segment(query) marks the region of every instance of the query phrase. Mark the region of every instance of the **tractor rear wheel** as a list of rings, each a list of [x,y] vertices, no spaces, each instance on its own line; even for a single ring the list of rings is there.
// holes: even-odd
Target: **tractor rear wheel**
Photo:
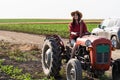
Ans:
[[[67,68],[66,73],[67,80],[82,80],[82,69],[80,61],[76,59],[70,59],[68,63],[67,62],[67,67],[66,70]]]
[[[40,61],[42,61],[42,65],[43,71],[47,77],[53,76],[54,77],[58,77],[59,76],[59,72],[61,68],[61,49],[59,45],[60,44],[56,44],[58,43],[53,39],[49,40],[51,39],[46,39],[48,40],[45,40],[42,51],[42,55],[40,56],[42,56],[42,60]]]
[[[120,59],[116,59],[118,60],[115,60],[114,64],[113,62],[112,72],[112,76],[113,80],[120,80]]]

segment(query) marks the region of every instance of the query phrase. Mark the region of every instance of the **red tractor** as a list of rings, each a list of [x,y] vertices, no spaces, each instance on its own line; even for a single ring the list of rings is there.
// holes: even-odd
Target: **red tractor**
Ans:
[[[114,51],[116,46],[116,41],[114,40],[111,41],[105,38],[93,35],[88,35],[81,37],[83,38],[78,37],[74,46],[75,47],[68,46],[64,46],[63,42],[59,36],[55,35],[51,36],[47,36],[44,43],[42,51],[42,67],[44,72],[47,77],[51,76],[55,77],[55,78],[59,76],[59,72],[61,68],[62,62],[61,64],[62,59],[66,59],[67,63],[66,70],[66,76],[67,80],[82,80],[83,78],[83,73],[86,72],[90,75],[88,76],[96,77],[96,78],[103,75],[105,71],[109,70],[110,67],[112,67],[112,76],[113,80],[120,80],[120,59],[114,60],[111,57],[112,51]],[[74,54],[74,57],[71,57],[71,54]]]

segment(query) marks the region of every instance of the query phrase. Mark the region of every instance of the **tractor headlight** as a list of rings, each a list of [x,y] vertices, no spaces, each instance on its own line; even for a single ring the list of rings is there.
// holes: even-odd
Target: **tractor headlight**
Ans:
[[[91,41],[90,40],[86,40],[85,44],[87,47],[91,45]]]
[[[115,40],[110,41],[112,42],[112,46],[116,48],[117,45],[117,41]]]

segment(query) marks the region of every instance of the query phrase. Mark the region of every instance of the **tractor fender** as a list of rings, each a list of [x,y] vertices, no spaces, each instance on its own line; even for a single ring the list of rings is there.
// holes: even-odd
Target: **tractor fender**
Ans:
[[[54,40],[53,39],[59,44],[60,44],[60,46],[63,52],[65,48],[65,47],[63,42],[60,36],[58,35],[46,35],[46,37],[44,41],[48,39],[50,40]]]

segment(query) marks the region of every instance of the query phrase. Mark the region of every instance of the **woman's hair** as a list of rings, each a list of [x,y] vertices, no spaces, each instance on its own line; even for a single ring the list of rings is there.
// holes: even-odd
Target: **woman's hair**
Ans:
[[[71,13],[72,18],[73,17],[72,23],[73,27],[76,23],[76,21],[73,16],[76,14],[78,15],[78,22],[79,24],[82,17],[82,13],[78,11],[75,11]]]
[[[72,23],[73,27],[76,23],[76,21],[73,17]],[[80,23],[81,18],[80,17],[77,13],[78,17],[78,23]]]

